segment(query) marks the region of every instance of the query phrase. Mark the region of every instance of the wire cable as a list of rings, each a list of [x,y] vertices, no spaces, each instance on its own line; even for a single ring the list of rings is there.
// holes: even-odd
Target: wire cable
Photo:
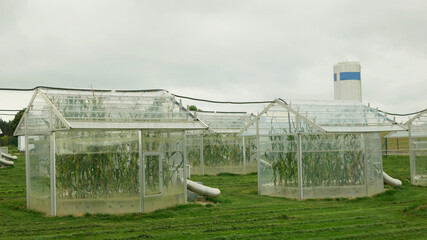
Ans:
[[[71,88],[54,87],[44,86],[37,86],[33,88],[0,88],[0,91],[33,91],[39,88],[47,89],[52,90],[62,90],[81,91],[87,91],[106,92],[113,92],[111,91],[120,92],[150,92],[163,91],[168,92],[167,90],[161,89],[157,89],[137,90],[123,90],[103,89],[99,89]]]
[[[167,90],[164,89],[147,89],[147,90],[106,90],[106,89],[78,89],[78,88],[61,88],[61,87],[38,86],[33,88],[0,88],[0,91],[33,91],[39,88],[50,89],[50,90],[97,91],[97,92],[112,92],[112,91],[116,91],[116,92],[155,92],[155,91],[164,91],[169,93]],[[208,103],[217,103],[217,104],[266,104],[266,103],[273,103],[274,101],[216,101],[216,100],[208,100],[208,99],[193,98],[193,97],[183,96],[183,95],[171,94],[173,96],[177,97],[177,98],[183,98],[183,99],[194,100],[194,101],[208,102]],[[427,109],[423,109],[424,110],[417,111],[412,113],[391,113],[378,109],[379,112],[392,116],[410,116],[410,115],[414,115],[425,111],[427,111]],[[287,102],[280,98],[278,98],[281,101],[287,104]],[[9,111],[9,110],[3,110],[3,111]],[[10,110],[10,111],[15,111],[15,110]],[[16,111],[20,111],[20,110],[16,110]]]
[[[410,113],[392,113],[384,111],[378,109],[378,113],[379,112],[389,115],[396,116],[408,116],[413,115],[424,112],[425,111],[427,111],[427,108],[419,111],[418,111]]]
[[[239,102],[235,101],[220,101],[204,99],[189,97],[175,94],[171,94],[174,96],[180,98],[197,101],[212,103],[225,104],[260,104],[271,103],[275,101],[243,101]]]

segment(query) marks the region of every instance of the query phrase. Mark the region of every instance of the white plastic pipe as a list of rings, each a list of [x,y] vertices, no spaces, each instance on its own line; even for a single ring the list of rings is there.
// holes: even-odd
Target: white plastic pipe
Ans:
[[[262,159],[260,159],[260,163],[267,166],[271,167],[272,165],[268,162]]]
[[[0,157],[0,164],[2,164],[8,166],[13,166],[14,164],[14,162],[10,161]]]
[[[193,192],[203,195],[211,197],[217,197],[220,195],[220,191],[219,189],[206,186],[203,185],[187,179],[187,189]]]
[[[5,153],[0,153],[1,156],[9,159],[16,160],[17,158],[17,156],[13,156]]]
[[[389,175],[384,172],[383,173],[383,177],[384,183],[390,185],[394,187],[401,187],[402,183],[400,180],[390,177]]]

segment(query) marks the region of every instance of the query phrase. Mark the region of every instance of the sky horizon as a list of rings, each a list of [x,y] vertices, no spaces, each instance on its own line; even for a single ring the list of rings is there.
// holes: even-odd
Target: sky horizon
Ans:
[[[207,1],[102,1],[20,1],[0,0],[0,88],[32,88],[36,86],[107,89],[165,89],[175,94],[221,101],[250,101],[271,100],[275,98],[292,99],[333,100],[333,65],[344,60],[361,62],[362,102],[386,111],[400,113],[413,112],[427,108],[425,93],[427,86],[427,27],[427,2],[419,0],[408,3],[394,0],[369,2],[348,0],[304,1],[235,1],[229,0]],[[20,109],[27,106],[31,93],[15,93],[0,90],[0,109]],[[196,104],[207,110],[216,110],[205,104]],[[5,121],[11,117],[1,116]]]

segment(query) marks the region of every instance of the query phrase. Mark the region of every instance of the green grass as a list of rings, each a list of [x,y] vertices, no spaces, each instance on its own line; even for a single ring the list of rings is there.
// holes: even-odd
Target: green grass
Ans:
[[[299,201],[275,197],[257,196],[257,174],[242,175],[223,174],[216,176],[193,176],[193,180],[200,181],[209,186],[221,188],[222,194],[214,204],[204,206],[194,204],[161,210],[147,214],[105,215],[87,215],[80,217],[67,216],[61,217],[46,217],[39,213],[25,209],[25,176],[24,157],[20,156],[14,167],[0,169],[0,239],[138,239],[145,238],[168,239],[234,239],[238,238],[249,239],[427,239],[427,188],[410,186],[408,182],[409,176],[409,161],[407,156],[390,156],[384,159],[384,169],[391,176],[400,178],[405,185],[397,190],[386,186],[387,192],[369,198],[312,200]]]

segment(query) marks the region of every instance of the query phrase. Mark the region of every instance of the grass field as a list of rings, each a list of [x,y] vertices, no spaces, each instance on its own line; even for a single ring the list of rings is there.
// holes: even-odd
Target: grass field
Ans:
[[[67,216],[63,217],[46,217],[41,214],[25,209],[25,175],[24,158],[20,156],[14,167],[0,169],[0,239],[138,239],[145,238],[168,239],[234,239],[238,238],[249,239],[427,239],[427,188],[409,186],[409,160],[407,156],[390,156],[384,159],[384,170],[392,176],[400,178],[405,186],[399,189],[387,188],[386,192],[370,198],[321,200],[309,200],[301,201],[257,195],[257,174],[243,175],[195,176],[191,179],[203,182],[207,185],[220,188],[222,192],[216,203],[207,205],[191,204],[163,210],[148,214],[108,215],[87,215],[80,217]]]

